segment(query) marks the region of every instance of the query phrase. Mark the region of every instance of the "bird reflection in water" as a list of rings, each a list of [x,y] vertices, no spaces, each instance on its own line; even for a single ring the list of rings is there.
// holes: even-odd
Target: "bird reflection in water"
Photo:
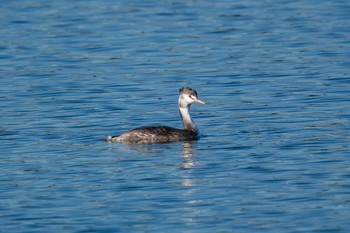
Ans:
[[[195,162],[193,158],[192,147],[192,143],[194,142],[184,142],[182,146],[182,151],[181,156],[184,160],[180,165],[181,168],[186,169],[190,169],[194,167],[195,166]],[[193,184],[193,179],[192,179],[190,174],[187,173],[183,175],[185,176],[181,178],[181,185],[186,186],[192,186]]]
[[[178,166],[182,169],[190,169],[194,167],[195,167],[196,163],[194,159],[193,146],[196,142],[194,141],[184,141],[182,144],[182,149],[180,155],[183,160],[180,164],[167,164],[163,163],[159,164],[156,164],[156,166]],[[162,147],[146,145],[128,145],[127,151],[128,150],[130,150],[135,151],[144,155],[153,155],[164,151],[164,148]],[[185,172],[181,178],[181,185],[186,186],[192,186],[193,182],[193,178],[192,180],[191,175],[192,174]],[[167,148],[169,149],[173,148],[172,146],[171,148]]]
[[[193,159],[192,148],[192,142],[184,142],[182,146],[182,150],[181,157],[185,159],[181,165],[180,166],[181,168],[188,169],[194,167],[195,164]]]

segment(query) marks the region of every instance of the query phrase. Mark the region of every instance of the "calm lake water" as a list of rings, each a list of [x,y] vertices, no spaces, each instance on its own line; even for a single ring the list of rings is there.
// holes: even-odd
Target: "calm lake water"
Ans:
[[[110,1],[47,1],[21,0],[0,2],[0,103],[1,111],[0,142],[1,169],[0,186],[0,232],[350,232],[350,227],[350,26],[350,1],[301,1],[208,1]],[[178,89],[182,86],[192,86],[207,105],[192,105],[192,115],[202,134],[200,141],[136,146],[103,142],[101,138],[143,125],[164,125],[182,127],[177,108]]]

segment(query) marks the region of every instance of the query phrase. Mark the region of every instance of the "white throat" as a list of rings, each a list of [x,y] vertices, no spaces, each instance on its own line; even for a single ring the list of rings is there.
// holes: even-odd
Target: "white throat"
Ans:
[[[185,107],[181,107],[179,104],[179,108],[180,114],[184,128],[184,129],[194,131],[194,132],[197,131],[197,128],[195,124],[192,120],[190,114],[190,110],[189,105]]]

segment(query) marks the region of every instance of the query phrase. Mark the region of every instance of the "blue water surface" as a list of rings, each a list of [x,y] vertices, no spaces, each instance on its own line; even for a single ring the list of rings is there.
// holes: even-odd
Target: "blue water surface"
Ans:
[[[350,1],[240,1],[151,1],[67,1],[20,0],[0,2],[0,107],[1,111],[0,142],[0,232],[350,232],[350,227],[350,101]],[[207,104],[191,106],[192,115],[202,134],[200,141],[147,145],[127,145],[103,142],[101,138],[143,125],[164,125],[182,127],[177,108],[178,89],[182,86],[192,86]]]

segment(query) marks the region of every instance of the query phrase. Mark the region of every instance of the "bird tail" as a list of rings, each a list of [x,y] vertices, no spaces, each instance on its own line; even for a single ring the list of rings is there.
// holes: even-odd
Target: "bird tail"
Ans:
[[[119,135],[115,135],[117,136],[107,136],[106,138],[102,139],[107,142],[114,142],[118,141],[116,140]]]

